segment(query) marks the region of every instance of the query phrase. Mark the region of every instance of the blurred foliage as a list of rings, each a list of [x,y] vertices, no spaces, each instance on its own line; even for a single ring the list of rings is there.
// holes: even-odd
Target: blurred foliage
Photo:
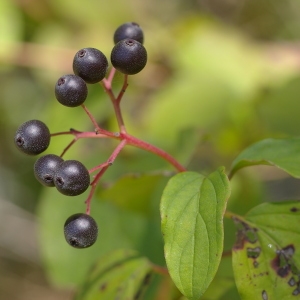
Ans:
[[[228,169],[235,157],[247,146],[266,137],[285,137],[298,136],[300,103],[300,43],[300,3],[296,0],[241,0],[175,0],[157,1],[120,0],[102,1],[90,0],[84,3],[77,1],[1,0],[0,5],[0,110],[1,114],[0,157],[0,193],[1,197],[34,214],[38,211],[41,227],[41,237],[40,242],[45,270],[52,281],[64,287],[80,283],[94,257],[114,248],[127,246],[146,254],[158,263],[162,263],[162,242],[159,233],[158,216],[158,201],[163,187],[162,180],[155,180],[156,187],[152,197],[154,215],[145,217],[138,212],[118,207],[102,199],[103,195],[117,194],[101,190],[128,173],[174,170],[161,159],[137,149],[125,148],[112,167],[106,173],[92,208],[108,232],[100,232],[101,240],[97,247],[80,253],[66,248],[59,233],[63,222],[71,213],[84,209],[84,195],[73,199],[66,199],[52,190],[44,190],[35,180],[33,174],[34,157],[25,157],[14,148],[12,138],[17,127],[27,119],[40,119],[47,123],[52,132],[63,131],[73,128],[80,130],[93,130],[92,125],[81,108],[68,108],[60,106],[54,96],[54,84],[59,76],[72,72],[72,59],[77,50],[84,47],[96,47],[109,57],[113,42],[112,36],[116,27],[127,21],[134,21],[140,24],[145,34],[145,44],[149,58],[147,66],[140,74],[130,77],[129,86],[122,102],[125,122],[130,133],[168,151],[190,169],[207,174],[222,164]],[[232,182],[232,197],[229,203],[230,209],[242,214],[264,199],[272,199],[272,191],[264,182],[272,181],[276,185],[283,175],[268,167],[241,172]],[[67,153],[66,158],[79,159],[89,168],[106,160],[115,145],[115,141],[103,140],[81,140]],[[117,129],[112,107],[100,86],[89,84],[89,96],[86,104],[103,127],[113,131]],[[65,137],[57,137],[52,139],[48,152],[60,154],[70,140]],[[234,226],[225,221],[225,249],[229,249],[234,241]],[[232,271],[227,277],[222,279],[228,291],[228,295],[232,295]],[[145,236],[151,233],[159,248],[152,250]],[[126,235],[120,241],[113,238],[123,230],[130,233],[131,237]],[[119,89],[122,83],[122,77],[117,74],[114,89]],[[68,267],[74,261],[78,262],[77,266]],[[113,227],[105,226],[105,222],[112,223]],[[84,271],[77,274],[78,267]]]

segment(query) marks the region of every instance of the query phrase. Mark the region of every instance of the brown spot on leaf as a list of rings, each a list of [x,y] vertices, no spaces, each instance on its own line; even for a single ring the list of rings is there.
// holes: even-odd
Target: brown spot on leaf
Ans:
[[[276,251],[276,257],[272,260],[271,265],[279,276],[283,278],[287,276],[290,272],[291,270],[295,268],[292,258],[295,252],[295,249],[293,245],[289,245],[284,248]]]
[[[255,260],[254,259],[253,264],[254,268],[257,268],[259,265],[259,263]]]
[[[100,289],[99,287],[100,291],[105,291],[105,290],[107,287],[107,283],[103,283],[100,287]]]
[[[258,258],[261,252],[261,248],[260,247],[252,248],[248,247],[247,250],[247,256],[248,258],[252,258],[254,259]]]
[[[256,235],[257,229],[258,228],[253,228],[251,227],[246,223],[237,218],[233,218],[233,220],[237,228],[236,239],[235,246],[234,244],[233,250],[240,250],[244,248],[244,246],[245,242],[254,243],[258,240],[257,233]]]
[[[288,284],[291,286],[294,286],[296,283],[296,281],[292,276],[289,281],[288,280]]]
[[[261,277],[269,274],[268,273],[268,272],[262,272],[258,274],[253,274],[254,279],[255,278],[257,277]]]
[[[294,290],[292,294],[293,295],[295,296],[299,294],[300,293],[299,288],[298,288]]]
[[[281,250],[284,251],[285,254],[289,259],[292,258],[293,254],[294,256],[295,250],[294,245],[290,244],[292,245],[289,245]]]

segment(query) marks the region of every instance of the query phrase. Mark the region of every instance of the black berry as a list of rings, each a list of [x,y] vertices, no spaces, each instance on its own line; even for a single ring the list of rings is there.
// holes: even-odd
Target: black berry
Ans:
[[[79,195],[86,191],[89,186],[90,182],[90,178],[89,173],[85,166],[80,162],[76,160],[67,160],[58,165],[54,177],[54,183],[58,191],[65,195],[70,196],[74,196]]]
[[[88,93],[88,91],[87,86],[85,82],[81,77],[71,74],[67,75],[65,75],[59,78],[55,86],[55,91],[56,99],[63,105],[70,107],[75,107],[80,105],[83,104],[87,97]]]
[[[108,66],[108,62],[106,57],[100,50],[93,48],[83,48],[77,52],[73,60],[73,69],[74,73],[82,78],[86,82],[91,84],[96,83],[100,81],[105,77],[107,70]]]
[[[66,241],[74,248],[86,248],[92,246],[96,242],[98,234],[98,227],[96,221],[89,215],[81,213],[77,213],[69,217],[66,221],[64,225],[64,233]]]
[[[42,122],[38,120],[31,120],[24,123],[20,126],[16,132],[14,140],[16,145],[18,149],[27,154],[32,155],[36,155],[41,153],[47,149],[50,143],[50,132],[47,126]]]
[[[128,38],[133,39],[143,44],[144,40],[144,35],[142,30],[140,26],[136,23],[132,22],[128,22],[123,24],[117,28],[114,34],[114,43],[116,44],[120,41]]]
[[[37,180],[44,185],[50,187],[54,187],[54,174],[59,164],[63,162],[62,158],[56,155],[52,154],[48,154],[39,158],[35,163],[34,166],[34,174]]]
[[[147,62],[147,54],[146,50],[142,44],[137,41],[133,39],[125,39],[120,41],[116,44],[112,50],[111,55],[111,61],[113,66],[119,71],[125,74],[132,75],[137,73],[141,71],[145,66]]]

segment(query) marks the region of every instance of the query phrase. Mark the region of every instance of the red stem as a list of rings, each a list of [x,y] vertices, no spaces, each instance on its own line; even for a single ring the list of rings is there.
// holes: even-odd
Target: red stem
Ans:
[[[115,149],[109,158],[106,162],[95,167],[88,172],[91,173],[100,168],[102,168],[101,169],[95,177],[91,184],[91,189],[87,199],[85,202],[86,204],[86,214],[90,214],[90,210],[91,202],[96,187],[99,181],[107,169],[111,166],[118,155],[122,149],[123,149],[127,142],[126,140],[122,140],[119,144]]]
[[[127,144],[130,145],[137,147],[152,153],[161,157],[167,161],[171,164],[176,168],[178,172],[182,172],[186,171],[186,168],[179,163],[176,159],[169,154],[163,150],[137,138],[128,134],[121,134],[121,138],[123,138],[127,140]]]
[[[70,149],[73,144],[77,141],[77,140],[76,136],[67,146],[63,151],[60,156],[62,158],[67,151],[68,150]]]
[[[108,168],[111,166],[122,149],[128,144],[152,153],[159,156],[173,165],[178,172],[182,172],[187,171],[185,167],[181,165],[178,161],[169,154],[163,150],[128,134],[126,130],[120,107],[120,103],[128,85],[128,75],[124,75],[124,80],[123,85],[116,99],[112,89],[112,83],[116,70],[112,68],[107,79],[103,79],[100,83],[109,97],[113,105],[114,109],[120,132],[118,133],[114,133],[101,128],[94,117],[83,103],[81,106],[84,110],[93,124],[96,132],[82,132],[72,129],[67,132],[60,132],[51,134],[51,136],[56,136],[66,134],[73,134],[74,138],[64,150],[60,157],[62,157],[71,146],[80,138],[104,138],[102,137],[118,139],[120,140],[120,142],[107,161],[89,170],[90,174],[99,169],[99,171],[91,183],[91,190],[85,202],[86,204],[86,213],[90,214],[91,201],[98,183],[101,178]],[[154,269],[159,273],[167,274],[166,269],[154,265]]]
[[[120,103],[123,96],[128,86],[128,75],[124,74],[124,80],[123,85],[119,93],[117,98],[116,99],[112,90],[112,85],[111,83],[113,79],[114,73],[115,75],[115,69],[113,73],[112,70],[107,80],[103,80],[101,83],[104,89],[109,96],[111,101],[113,105],[120,132],[122,133],[126,133],[126,129],[121,111],[120,107]]]
[[[120,152],[124,147],[127,143],[127,140],[125,139],[121,141],[115,149],[109,158],[106,162],[99,165],[89,170],[89,173],[92,173],[97,170],[107,166],[111,166],[116,158]]]
[[[152,263],[151,266],[153,271],[158,274],[164,276],[169,276],[169,273],[167,268],[165,267],[160,266]]]
[[[90,214],[91,201],[93,196],[98,182],[109,166],[108,164],[107,166],[103,167],[100,171],[96,176],[92,184],[91,185],[91,189],[89,194],[88,197],[85,202],[86,204],[86,214]]]
[[[95,128],[96,132],[96,134],[100,134],[99,133],[103,134],[107,136],[114,137],[114,134],[110,132],[99,127],[98,123],[97,122],[93,116],[84,104],[81,105],[84,110],[85,111],[92,122]]]
[[[125,93],[128,86],[128,76],[126,73],[124,76],[124,80],[123,85],[120,91],[116,100],[117,104],[119,105],[122,98],[124,94]]]

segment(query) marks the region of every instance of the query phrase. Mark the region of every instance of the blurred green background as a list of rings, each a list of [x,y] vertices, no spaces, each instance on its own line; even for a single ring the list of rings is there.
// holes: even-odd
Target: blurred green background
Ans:
[[[54,85],[59,76],[72,72],[73,55],[82,47],[96,47],[109,57],[113,44],[112,37],[115,29],[124,22],[135,21],[144,29],[145,45],[148,52],[148,64],[142,72],[129,78],[129,86],[122,102],[124,117],[129,132],[168,151],[189,168],[206,174],[223,164],[227,169],[236,155],[251,143],[267,137],[299,136],[300,86],[300,3],[296,0],[197,0],[151,0],[72,1],[2,0],[0,4],[0,121],[1,128],[0,143],[0,276],[0,299],[50,299],[72,299],[74,286],[80,282],[80,275],[68,278],[71,269],[57,270],[57,256],[67,260],[69,253],[56,247],[50,227],[61,227],[57,220],[70,206],[67,216],[79,209],[84,210],[83,197],[65,202],[60,206],[61,196],[54,191],[46,191],[34,180],[33,165],[37,158],[26,156],[17,151],[13,143],[13,137],[18,125],[30,119],[40,119],[48,125],[51,132],[65,131],[72,127],[79,130],[94,130],[81,108],[67,108],[59,105],[54,96]],[[299,182],[270,167],[256,167],[242,172],[232,181],[233,195],[229,204],[236,212],[244,213],[257,202],[300,197]],[[131,148],[126,148],[106,175],[103,184],[113,181],[126,173],[173,169],[155,156]],[[114,141],[81,140],[67,153],[66,158],[79,159],[89,168],[106,160],[113,148]],[[89,95],[86,104],[103,127],[113,131],[117,129],[112,108],[100,85],[89,85]],[[69,141],[69,137],[56,137],[47,152],[60,154]],[[117,73],[114,89],[122,85],[122,77]],[[234,232],[227,236],[227,250],[234,239]],[[152,196],[158,200],[162,187]],[[130,222],[131,216],[125,216],[124,222]],[[66,272],[59,277],[58,272]],[[161,263],[159,254],[156,260]]]

